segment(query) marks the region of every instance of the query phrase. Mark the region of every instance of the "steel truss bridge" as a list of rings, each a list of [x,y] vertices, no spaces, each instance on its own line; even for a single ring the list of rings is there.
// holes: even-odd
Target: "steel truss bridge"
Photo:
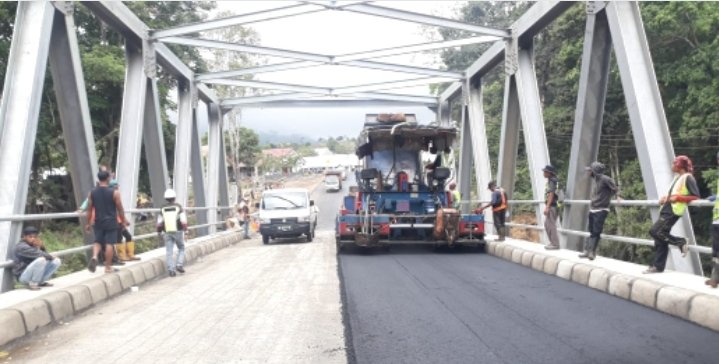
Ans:
[[[223,115],[233,108],[361,105],[382,106],[424,106],[436,111],[440,123],[449,124],[452,107],[460,107],[462,136],[458,178],[462,194],[469,197],[472,168],[479,187],[492,179],[484,118],[482,79],[495,67],[504,67],[505,81],[499,157],[496,178],[501,186],[514,186],[520,130],[523,130],[534,200],[514,202],[535,204],[538,227],[545,220],[540,206],[545,182],[541,170],[550,160],[533,57],[534,37],[572,6],[586,6],[586,25],[566,191],[568,202],[563,218],[563,246],[580,249],[588,208],[589,186],[584,181],[584,167],[597,158],[610,64],[610,52],[615,53],[642,172],[649,201],[629,201],[624,204],[649,206],[655,219],[658,213],[657,198],[672,179],[671,164],[674,152],[638,4],[630,1],[573,3],[561,1],[539,1],[507,29],[497,29],[424,14],[390,8],[366,1],[304,1],[276,8],[167,29],[151,29],[121,2],[94,2],[32,1],[19,2],[0,108],[0,253],[5,258],[2,289],[12,288],[11,251],[20,234],[23,221],[44,218],[78,216],[72,213],[49,216],[25,215],[30,172],[46,69],[49,60],[72,179],[75,200],[79,205],[95,182],[97,159],[73,13],[74,6],[83,6],[125,38],[126,69],[116,171],[124,205],[133,207],[138,188],[141,148],[144,144],[153,196],[160,196],[168,186],[174,186],[181,204],[187,204],[191,184],[201,234],[212,234],[230,203],[222,134]],[[342,11],[470,32],[472,36],[461,39],[354,52],[345,54],[316,53],[218,41],[193,36],[204,31],[325,11]],[[240,77],[322,65],[340,65],[406,74],[404,80],[337,87],[246,80]],[[168,48],[167,44],[243,52],[286,59],[281,63],[196,74]],[[466,71],[458,72],[374,61],[381,57],[481,43],[492,44]],[[178,117],[171,182],[162,135],[157,79],[159,66],[178,81]],[[670,262],[676,270],[701,274],[699,255],[709,250],[695,245],[690,219],[685,215],[678,228],[692,243],[691,254],[684,259],[674,250]],[[389,89],[448,82],[450,86],[436,98],[395,93]],[[267,90],[267,94],[222,100],[213,92],[212,84]],[[209,155],[206,169],[200,154],[200,136],[197,128],[200,123],[209,123]],[[608,237],[631,243],[652,244],[646,240],[627,237]],[[488,191],[478,189],[482,200],[489,200]]]

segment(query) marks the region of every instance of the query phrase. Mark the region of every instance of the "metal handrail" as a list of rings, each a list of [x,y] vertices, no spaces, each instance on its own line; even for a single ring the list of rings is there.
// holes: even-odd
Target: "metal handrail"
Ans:
[[[659,200],[613,200],[610,204],[614,206],[654,207],[660,207]],[[654,246],[654,241],[649,239],[645,239],[602,234],[602,239],[621,242],[629,243],[637,245]],[[563,234],[585,237],[591,236],[588,232],[562,228],[558,228],[557,231]],[[702,254],[712,254],[712,249],[706,246],[694,245],[688,245],[688,250],[694,252]],[[546,230],[542,227],[537,225],[514,223],[508,222],[504,224],[511,227],[516,227],[542,231]],[[689,205],[697,207],[714,207],[716,203],[706,200],[697,200],[689,202]],[[507,204],[544,204],[546,201],[534,200],[508,200]],[[589,205],[592,200],[564,200],[563,204]],[[466,202],[471,203],[476,201],[481,203],[486,201],[474,200],[467,200]]]
[[[64,218],[82,217],[85,213],[71,212],[63,213],[30,214],[26,215],[10,215],[0,217],[0,221],[27,221],[50,220]],[[90,244],[81,246],[70,248],[54,252],[49,253],[56,257],[60,257],[80,253],[92,249],[93,245]],[[185,209],[189,211],[215,210],[230,210],[234,206],[219,206],[217,207],[190,207]],[[153,212],[156,213],[161,209],[147,208],[141,209],[130,209],[126,210],[127,213],[134,214]],[[211,226],[224,224],[224,221],[217,221],[219,222],[199,225],[188,226],[188,230],[193,230]],[[151,238],[157,236],[157,232],[133,236],[135,241]],[[11,268],[15,263],[13,259],[0,262],[0,269]]]

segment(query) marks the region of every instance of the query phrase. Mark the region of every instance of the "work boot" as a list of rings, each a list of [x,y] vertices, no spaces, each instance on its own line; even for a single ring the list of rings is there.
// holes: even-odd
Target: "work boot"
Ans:
[[[126,244],[126,251],[128,258],[128,260],[134,261],[141,260],[141,258],[135,256],[135,242],[133,241],[128,241]]]
[[[177,272],[182,273],[184,274],[185,272],[184,268],[182,267],[184,266],[179,266],[179,264],[176,268]]]
[[[121,261],[129,261],[129,259],[126,254],[126,243],[117,243],[116,246],[118,259]]]
[[[595,251],[594,250],[590,250],[589,252],[588,250],[588,259],[590,260],[594,260],[596,257]]]
[[[577,256],[580,258],[589,258],[590,254],[587,250],[583,250],[585,251]]]
[[[88,263],[88,270],[92,273],[94,273],[96,271],[96,267],[98,262],[96,257],[92,257]]]
[[[498,234],[499,236],[497,241],[505,241],[506,233],[506,227],[502,227],[498,228]]]

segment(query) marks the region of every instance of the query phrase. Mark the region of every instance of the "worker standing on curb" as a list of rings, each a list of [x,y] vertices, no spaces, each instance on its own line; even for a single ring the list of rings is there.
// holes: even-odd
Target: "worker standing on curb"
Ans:
[[[489,207],[492,207],[493,217],[493,223],[498,235],[497,241],[504,241],[506,236],[506,229],[505,222],[507,210],[507,201],[506,194],[502,188],[497,186],[495,181],[489,181],[488,188],[492,193],[491,202],[479,208],[479,210],[483,210]]]
[[[558,185],[558,180],[555,167],[551,165],[547,165],[542,170],[544,173],[544,177],[547,178],[547,183],[545,191],[545,207],[543,211],[545,218],[544,228],[550,243],[544,247],[549,250],[555,250],[560,249],[558,232],[557,231],[558,209],[558,199],[557,195]]]
[[[719,196],[719,179],[717,182],[717,194],[709,197],[708,200],[715,202],[713,213],[711,232],[712,240],[712,270],[710,278],[704,283],[716,289],[719,284],[719,199],[716,198]],[[716,156],[716,162],[719,166],[719,151]]]
[[[602,163],[594,161],[586,169],[593,181],[593,185],[590,206],[590,211],[588,217],[588,227],[590,235],[584,246],[584,251],[579,257],[594,260],[596,256],[596,252],[605,221],[609,213],[610,202],[612,195],[617,194],[618,189],[613,179],[604,174],[605,167]]]

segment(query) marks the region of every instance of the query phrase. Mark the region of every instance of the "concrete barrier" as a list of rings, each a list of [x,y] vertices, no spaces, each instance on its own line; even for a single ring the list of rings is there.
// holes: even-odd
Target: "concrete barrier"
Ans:
[[[512,260],[512,256],[515,249],[514,247],[508,245],[504,247],[503,252],[503,258],[506,260]]]
[[[643,279],[635,279],[632,285],[631,291],[630,300],[648,307],[654,308],[656,307],[657,297],[659,290],[665,286],[656,282]]]
[[[535,270],[542,272],[544,271],[544,267],[546,256],[539,253],[533,255],[532,264],[531,262],[531,267]]]
[[[555,275],[559,277],[567,280],[571,280],[572,278],[572,273],[574,266],[578,264],[577,263],[567,260],[560,260],[557,266],[556,272]]]
[[[696,292],[677,287],[665,286],[659,290],[657,296],[656,307],[658,310],[674,316],[680,317],[687,320],[689,319],[689,311],[692,300],[697,294]]]
[[[68,292],[62,291],[57,291],[42,296],[38,299],[44,300],[48,306],[51,314],[54,321],[59,321],[69,317],[73,315],[74,313],[73,305],[71,297]]]
[[[719,316],[716,311],[719,309],[719,297],[702,294],[698,294],[691,301],[689,312],[689,320],[700,325],[719,332]]]
[[[31,300],[12,306],[12,309],[16,310],[21,313],[23,318],[26,332],[31,333],[39,328],[47,325],[52,322],[52,316],[47,304],[44,300]]]
[[[534,253],[529,251],[524,251],[522,255],[521,262],[522,265],[526,267],[531,267],[534,255]]]
[[[22,315],[19,311],[12,309],[2,309],[0,312],[0,333],[0,345],[2,345],[16,339],[23,337],[26,333],[24,321]]]
[[[491,255],[495,255],[495,254],[497,243],[493,241],[490,241],[485,244],[485,249],[487,253]]]
[[[544,261],[544,267],[543,269],[544,273],[554,275],[556,274],[560,260],[559,258],[551,256],[548,256]]]
[[[524,250],[517,248],[512,251],[512,253],[511,258],[512,262],[516,263],[521,264],[522,260],[522,256],[524,252]]]
[[[74,313],[80,312],[89,307],[93,304],[92,296],[88,287],[83,285],[78,285],[74,286],[71,286],[64,289],[70,296],[72,301]]]
[[[577,283],[584,285],[588,285],[589,278],[592,271],[594,267],[584,264],[576,264],[572,271],[571,280]]]
[[[590,273],[587,285],[591,288],[605,292],[609,291],[608,290],[609,282],[611,275],[607,270],[600,268],[595,267]]]
[[[609,277],[608,293],[628,300],[630,299],[631,293],[632,285],[635,279],[634,277],[629,276],[621,274],[616,274]]]
[[[99,273],[95,277],[72,286],[61,288],[54,292],[33,298],[5,309],[0,310],[0,346],[3,346],[40,328],[65,319],[79,313],[88,308],[111,297],[121,294],[132,286],[136,286],[155,278],[163,276],[166,272],[164,258],[164,254],[162,258],[153,258],[128,266],[113,274],[105,274]],[[188,246],[186,250],[187,263],[201,256],[222,249],[240,241],[240,234],[224,234],[218,237],[208,238],[198,238],[199,242]]]

